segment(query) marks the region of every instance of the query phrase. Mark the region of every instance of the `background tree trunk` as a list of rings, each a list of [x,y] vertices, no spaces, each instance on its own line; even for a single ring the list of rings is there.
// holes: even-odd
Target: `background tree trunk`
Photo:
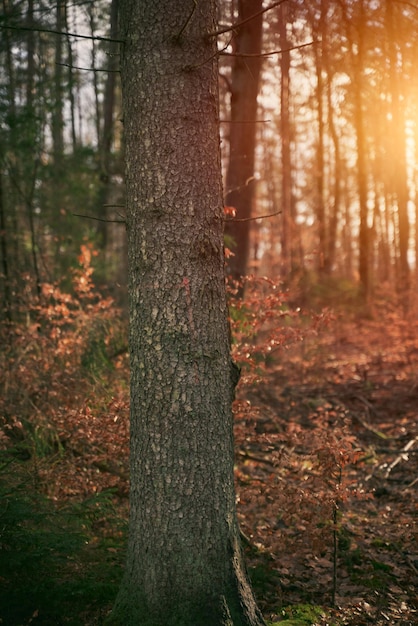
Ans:
[[[410,283],[410,271],[408,259],[409,235],[409,225],[408,208],[409,194],[407,178],[405,121],[402,104],[404,98],[401,92],[399,74],[402,69],[402,57],[396,39],[397,28],[395,13],[396,7],[393,6],[393,0],[386,0],[385,18],[387,33],[390,86],[390,109],[391,121],[390,128],[391,140],[393,176],[392,189],[396,197],[398,220],[399,259],[398,264],[399,268],[398,277],[398,290],[402,295],[405,306]]]
[[[243,566],[235,508],[233,473],[232,401],[237,371],[230,358],[223,256],[223,211],[219,135],[216,41],[207,34],[216,30],[216,4],[213,0],[196,4],[177,0],[158,0],[146,3],[124,0],[120,2],[122,39],[126,40],[121,68],[125,130],[130,311],[131,392],[131,494],[130,531],[126,572],[109,624],[128,626],[221,626],[256,626],[264,623],[255,603]]]
[[[287,36],[287,20],[288,11],[286,5],[282,4],[278,7],[279,19],[278,27],[280,48],[283,52],[279,56],[281,74],[280,87],[280,124],[281,146],[281,163],[282,167],[281,186],[282,195],[281,199],[282,221],[281,243],[282,277],[287,279],[295,264],[294,243],[295,230],[293,216],[292,181],[291,142],[290,93],[290,57],[289,44]]]
[[[231,82],[231,106],[229,140],[230,145],[229,160],[226,181],[226,205],[237,207],[237,218],[246,219],[251,217],[255,183],[254,179],[256,132],[257,98],[259,90],[259,83],[262,61],[261,54],[262,28],[262,16],[259,15],[239,28],[234,39],[234,52],[238,55],[250,55],[235,57],[232,69]],[[235,244],[233,247],[234,255],[228,260],[229,272],[236,280],[246,274],[250,243],[250,221],[236,222],[231,221],[227,223],[226,234],[232,238]],[[239,22],[260,11],[262,7],[262,0],[238,0]]]

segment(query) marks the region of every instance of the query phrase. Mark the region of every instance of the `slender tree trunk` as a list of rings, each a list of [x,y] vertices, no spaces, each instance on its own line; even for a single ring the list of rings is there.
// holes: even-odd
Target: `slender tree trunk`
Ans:
[[[234,58],[231,80],[231,111],[229,136],[230,142],[229,162],[226,178],[226,205],[235,207],[238,211],[237,218],[245,220],[251,216],[255,185],[254,176],[255,156],[257,101],[262,60],[260,56],[262,36],[262,16],[260,15],[246,23],[237,30],[234,40],[234,50],[236,54],[256,56],[238,56]],[[234,256],[230,257],[228,264],[230,274],[237,279],[246,274],[250,243],[250,221],[235,222],[229,221],[225,233],[235,241]],[[262,0],[238,0],[239,22],[260,11],[262,7]]]
[[[129,540],[126,573],[109,624],[128,626],[258,626],[264,623],[255,603],[244,569],[235,509],[231,402],[237,377],[230,355],[223,253],[223,208],[219,136],[217,55],[215,37],[208,35],[215,30],[216,2],[212,0],[195,4],[186,0],[153,0],[145,3],[134,0],[121,0],[121,35],[125,42],[121,68],[125,130],[130,314],[131,394],[131,488]]]
[[[94,98],[95,108],[95,114],[94,119],[98,149],[100,149],[101,135],[101,111],[99,97],[99,87],[96,59],[96,45],[94,41],[91,42],[91,58],[92,78]],[[94,17],[95,8],[93,3],[91,3],[88,8],[91,36],[95,37],[95,15]]]
[[[9,263],[9,256],[7,242],[7,229],[5,212],[3,188],[3,174],[0,169],[0,241],[1,263],[3,286],[3,310],[1,313],[1,317],[5,316],[8,321],[12,321],[12,306],[10,282]]]
[[[325,46],[326,59],[325,63],[328,69],[327,94],[328,123],[330,134],[334,149],[334,164],[333,199],[329,219],[329,225],[328,248],[325,270],[327,274],[331,274],[335,264],[338,224],[341,211],[341,188],[342,164],[340,142],[334,119],[334,112],[332,102],[332,97],[331,78],[328,63],[328,51]]]
[[[11,280],[15,278],[20,264],[19,231],[17,208],[18,204],[15,190],[8,184],[3,181],[4,186],[3,191],[3,211],[5,216],[9,206],[10,210],[10,220],[11,226],[8,230],[7,242],[8,252],[11,260],[10,275]],[[13,44],[10,32],[6,29],[4,33],[4,41],[6,60],[5,69],[6,75],[7,105],[10,117],[13,122],[16,120],[16,89],[15,68],[13,62],[13,56],[12,52]],[[12,6],[11,8],[9,0],[3,0],[3,11],[6,20],[10,19]],[[9,142],[13,150],[17,139],[13,123],[9,135]],[[9,168],[6,166],[5,171]]]
[[[354,65],[355,69],[354,84],[355,129],[356,135],[358,192],[360,221],[359,240],[359,274],[362,294],[364,298],[368,297],[370,289],[369,254],[369,238],[367,192],[367,148],[365,136],[365,128],[363,106],[364,90],[363,92],[364,76],[364,62],[365,24],[366,14],[364,0],[360,0],[359,15],[358,14],[357,27],[358,36],[357,43],[357,53],[354,58]]]
[[[27,70],[26,93],[26,106],[29,115],[33,115],[33,108],[35,84],[35,39],[34,30],[30,30],[34,27],[34,7],[33,0],[29,0],[28,5],[26,18],[29,29],[27,32]]]
[[[289,44],[287,36],[287,7],[283,4],[279,6],[279,22],[278,26],[280,47],[283,51],[279,58],[281,74],[280,85],[280,120],[281,154],[282,175],[281,180],[282,222],[281,243],[282,271],[283,277],[287,278],[293,268],[294,260],[293,256],[294,242],[294,224],[292,206],[292,174],[291,151],[290,108],[290,59]]]
[[[71,144],[73,153],[76,151],[77,143],[75,101],[75,97],[74,93],[75,87],[75,83],[73,66],[75,65],[73,51],[73,45],[70,37],[66,35],[68,64],[68,95],[70,104]],[[70,33],[71,29],[69,26],[68,13],[68,8],[65,2],[65,31]]]
[[[393,170],[393,190],[396,194],[398,215],[399,263],[399,272],[397,284],[398,290],[406,302],[410,279],[410,270],[408,260],[409,238],[409,228],[408,205],[409,195],[407,179],[406,156],[406,140],[405,123],[402,100],[399,82],[399,57],[396,42],[396,29],[393,0],[386,0],[386,25],[388,37],[390,72],[390,101],[391,125],[392,129],[391,138],[391,152],[390,157]]]
[[[54,99],[54,108],[52,116],[52,128],[53,150],[55,170],[56,177],[60,178],[63,163],[64,143],[63,130],[64,132],[63,99],[63,37],[60,35],[55,35],[55,50]],[[57,0],[56,11],[56,30],[60,32],[63,31],[65,22],[65,0]]]
[[[316,76],[317,80],[316,91],[318,128],[317,149],[315,168],[316,196],[316,212],[318,228],[319,250],[317,265],[319,273],[324,274],[327,265],[328,239],[327,217],[325,207],[324,180],[325,176],[324,139],[325,131],[324,108],[324,101],[325,91],[323,75],[323,64],[324,48],[326,45],[326,34],[325,30],[326,22],[326,6],[324,0],[320,0],[320,7],[319,30],[320,40],[320,44],[313,46],[315,58]],[[315,25],[315,18],[313,22]]]
[[[25,174],[28,175],[30,170],[31,179],[27,180],[17,181],[17,183],[22,189],[29,226],[30,238],[30,252],[32,260],[33,270],[35,277],[36,291],[38,298],[41,294],[41,284],[38,259],[38,252],[36,238],[33,199],[37,166],[37,154],[35,157],[35,166],[30,162],[28,170]],[[37,138],[37,128],[34,99],[35,91],[35,73],[36,69],[35,60],[35,46],[34,31],[30,30],[27,37],[27,74],[26,97],[26,112],[29,123],[27,131],[29,138],[33,139],[35,145]],[[34,7],[33,0],[29,0],[28,4],[27,17],[28,24],[32,26],[34,21]]]
[[[108,57],[107,66],[109,70],[106,81],[103,108],[103,129],[100,144],[100,180],[101,184],[99,190],[99,211],[103,218],[107,220],[108,214],[107,206],[111,180],[110,179],[111,173],[110,169],[111,161],[112,145],[114,130],[114,117],[116,82],[117,72],[119,65],[119,44],[113,44]],[[112,0],[111,7],[111,20],[110,37],[116,40],[118,33],[118,10],[119,0]],[[101,243],[105,252],[108,252],[107,248],[108,240],[108,225],[105,221],[100,223]]]

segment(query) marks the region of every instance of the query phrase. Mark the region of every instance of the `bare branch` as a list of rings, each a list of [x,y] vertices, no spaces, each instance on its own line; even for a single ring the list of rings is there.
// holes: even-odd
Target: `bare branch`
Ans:
[[[264,119],[256,120],[232,120],[220,119],[219,121],[220,123],[237,124],[243,124],[264,123],[268,123],[272,121],[270,119],[262,120]]]
[[[299,49],[316,44],[320,43],[320,40],[312,40],[312,41],[302,44],[297,45],[282,49],[268,52],[260,53],[229,53],[222,50],[218,53],[223,56],[238,57],[266,57],[284,53]]]
[[[0,28],[9,30],[22,31],[42,32],[52,34],[85,39],[96,41],[112,42],[117,43],[124,43],[124,40],[100,36],[94,36],[81,34],[55,30],[51,29],[38,28],[21,26],[2,24],[0,24]]]
[[[55,65],[58,65],[72,69],[84,71],[97,72],[118,73],[120,73],[120,70],[116,70],[103,68],[104,69],[89,67],[91,68],[85,67],[76,66],[64,63],[58,63]]]
[[[259,216],[244,218],[235,218],[233,217],[229,218],[225,218],[225,221],[240,222],[245,222],[268,218],[271,217],[278,215],[282,213],[282,211],[277,211],[275,212],[270,214]]]
[[[127,220],[115,220],[99,218],[98,217],[86,215],[82,214],[72,213],[73,216],[89,219],[96,221],[111,223],[120,223],[125,224]]]
[[[204,65],[221,54],[222,54],[225,49],[230,45],[232,38],[225,44],[225,46],[221,49],[216,51],[214,54],[207,58],[203,61],[197,64],[193,65],[189,65],[184,68],[185,71],[191,71],[196,69]]]
[[[186,28],[192,17],[193,16],[197,6],[197,0],[193,0],[194,5],[193,6],[191,11],[188,17],[185,22],[180,31],[176,36],[175,39],[178,40],[182,37],[181,36]]]
[[[277,0],[260,11],[248,17],[241,21],[234,24],[210,33],[207,35],[210,37],[216,37],[227,32],[233,31],[239,28],[250,21],[270,10],[280,5],[287,0]]]

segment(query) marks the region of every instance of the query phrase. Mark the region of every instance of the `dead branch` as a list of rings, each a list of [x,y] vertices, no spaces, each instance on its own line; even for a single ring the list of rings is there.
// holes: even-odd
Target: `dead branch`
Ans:
[[[321,42],[318,40],[314,40],[309,42],[302,44],[289,47],[278,50],[271,51],[262,53],[232,53],[224,51],[219,53],[223,56],[234,57],[253,58],[266,57],[276,55],[310,46]]]
[[[208,34],[208,37],[216,37],[222,34],[236,30],[245,24],[268,11],[284,3],[287,0],[278,0],[274,2],[258,12],[232,25],[218,30]]]
[[[226,218],[225,221],[240,222],[245,222],[268,218],[271,217],[278,215],[282,213],[282,211],[281,210],[273,213],[260,216],[257,216],[245,218],[233,218],[235,217]]]
[[[52,29],[29,27],[4,24],[0,24],[0,28],[8,30],[23,31],[40,32],[70,37],[86,39],[96,41],[110,42],[117,43],[124,43],[124,40],[100,36],[94,36],[62,31],[59,31]]]
[[[416,437],[409,441],[402,449],[397,457],[387,468],[385,474],[385,478],[387,478],[392,470],[397,465],[402,461],[408,461],[409,459],[407,452],[413,447],[418,440],[418,437]]]

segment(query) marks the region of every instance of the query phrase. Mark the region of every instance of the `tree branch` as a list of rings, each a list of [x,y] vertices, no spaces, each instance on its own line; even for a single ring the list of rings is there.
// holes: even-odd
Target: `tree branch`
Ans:
[[[270,10],[280,5],[287,0],[278,0],[268,6],[254,14],[245,19],[230,26],[215,31],[208,34],[208,37],[216,37],[227,32],[233,31],[239,28],[250,21]]]
[[[229,218],[225,218],[225,221],[240,222],[245,222],[268,218],[271,217],[278,215],[282,213],[282,211],[281,210],[270,214],[259,216],[244,218],[235,218],[233,217]]]
[[[234,120],[220,119],[219,121],[220,123],[237,124],[243,124],[264,123],[269,123],[272,121],[269,119],[263,119],[257,120],[259,119],[253,120]]]
[[[299,49],[319,43],[320,43],[320,40],[312,40],[312,41],[305,43],[278,50],[262,53],[231,53],[223,51],[223,50],[218,53],[223,56],[238,57],[266,57],[284,53]]]
[[[193,6],[191,11],[180,31],[176,36],[175,39],[178,40],[182,37],[181,36],[186,28],[192,17],[195,12],[197,5],[197,0],[193,0],[194,5]]]
[[[109,69],[103,68],[104,69],[90,67],[92,68],[76,66],[64,63],[58,63],[55,65],[57,65],[77,70],[95,72],[119,73],[120,73],[120,70]]]
[[[51,29],[38,28],[21,26],[10,25],[4,24],[0,24],[0,28],[8,30],[23,31],[41,32],[64,36],[68,37],[72,37],[86,39],[96,41],[100,41],[118,43],[125,43],[124,40],[100,36],[94,36],[81,34],[55,30]]]
[[[93,216],[86,215],[82,214],[72,213],[73,216],[89,219],[102,222],[113,223],[120,223],[125,224],[127,220],[115,220],[100,218]]]

